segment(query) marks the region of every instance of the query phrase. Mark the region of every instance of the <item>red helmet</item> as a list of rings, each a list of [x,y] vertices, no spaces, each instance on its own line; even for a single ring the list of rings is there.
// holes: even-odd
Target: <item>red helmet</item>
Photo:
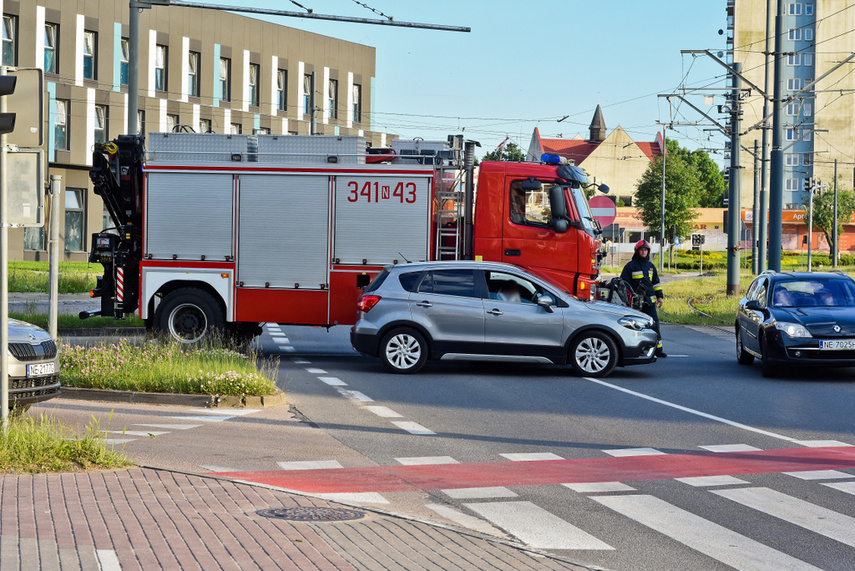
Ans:
[[[644,248],[648,249],[649,252],[651,248],[650,245],[647,241],[642,239],[636,243],[634,250],[637,253],[640,248]]]

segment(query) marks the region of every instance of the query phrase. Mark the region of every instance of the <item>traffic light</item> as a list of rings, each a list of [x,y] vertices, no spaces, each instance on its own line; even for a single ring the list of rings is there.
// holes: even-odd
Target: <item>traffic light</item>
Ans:
[[[811,190],[812,186],[812,179],[810,178],[806,178],[803,181],[804,192],[808,192]]]
[[[0,134],[7,134],[12,132],[15,128],[16,116],[15,112],[7,112],[3,113],[0,113]],[[14,93],[17,81],[17,76],[0,75],[0,96],[12,95]]]

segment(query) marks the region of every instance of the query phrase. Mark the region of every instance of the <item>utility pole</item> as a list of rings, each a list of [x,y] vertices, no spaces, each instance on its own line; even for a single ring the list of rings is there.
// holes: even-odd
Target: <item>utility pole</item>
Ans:
[[[755,276],[760,273],[759,248],[758,222],[760,215],[759,194],[760,196],[760,162],[759,143],[755,138],[754,143],[754,196],[752,212],[752,231],[751,235],[752,241],[752,272]]]
[[[809,193],[808,214],[808,236],[807,271],[812,273],[812,252],[813,230],[813,214],[814,192],[817,184],[812,176],[811,178],[807,180],[807,189]]]
[[[665,142],[665,136],[666,128],[663,124],[662,137],[663,148],[662,151],[662,175],[661,196],[661,200],[660,204],[661,208],[660,233],[660,249],[658,265],[658,270],[660,274],[662,273],[664,268],[663,255],[664,251],[663,248],[665,232],[665,197],[666,185],[665,181],[666,171],[666,162],[667,146]]]
[[[727,248],[727,287],[726,291],[728,296],[739,294],[740,261],[739,246],[741,215],[741,195],[740,134],[741,120],[740,97],[742,64],[738,62],[733,63],[731,100],[730,105],[731,122],[730,126],[731,148],[729,187]]]
[[[761,179],[759,206],[759,221],[756,217],[753,224],[759,230],[757,254],[758,261],[757,268],[757,273],[762,273],[767,267],[767,238],[769,171],[769,125],[765,123],[762,127],[762,146]],[[766,36],[764,58],[764,91],[763,114],[764,119],[769,116],[769,99],[767,95],[770,91],[772,65],[770,66],[771,39],[773,26],[773,0],[767,0],[766,15]]]
[[[768,267],[779,273],[781,269],[783,192],[784,188],[783,171],[783,82],[784,0],[777,0],[775,24],[774,80],[773,85],[774,91],[772,103],[773,107],[773,120],[772,147],[770,157],[769,224],[768,234],[769,240]]]
[[[833,248],[831,253],[832,255],[832,267],[837,269],[838,261],[838,254],[839,250],[838,241],[838,187],[837,174],[838,160],[835,158],[834,163],[833,200],[833,225],[832,234]]]

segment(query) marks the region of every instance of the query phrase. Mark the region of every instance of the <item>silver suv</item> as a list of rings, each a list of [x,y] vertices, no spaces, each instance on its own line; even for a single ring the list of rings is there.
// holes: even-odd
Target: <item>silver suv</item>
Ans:
[[[31,404],[59,396],[60,390],[59,373],[60,369],[57,346],[47,331],[35,325],[15,319],[9,319],[8,347],[9,351],[9,406],[23,411],[28,409]]]
[[[455,261],[405,264],[385,267],[358,298],[358,320],[351,330],[351,343],[356,350],[368,356],[379,357],[390,372],[414,373],[423,367],[427,359],[482,361],[510,361],[570,365],[582,376],[606,377],[615,367],[654,362],[658,337],[651,318],[635,310],[603,302],[580,301],[554,285],[516,266],[500,263]]]

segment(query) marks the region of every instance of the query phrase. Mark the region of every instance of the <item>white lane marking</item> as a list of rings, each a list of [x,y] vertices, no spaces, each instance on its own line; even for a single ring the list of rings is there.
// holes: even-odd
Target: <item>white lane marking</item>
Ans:
[[[637,489],[620,482],[594,482],[590,483],[565,483],[561,485],[579,493],[596,493],[611,492],[634,491]]]
[[[372,405],[374,406],[368,406],[362,407],[380,417],[385,418],[402,418],[402,415],[384,406]]]
[[[855,481],[848,481],[844,482],[823,483],[822,485],[850,494],[855,495]]]
[[[671,354],[669,353],[667,358],[686,358],[690,357],[690,355],[678,354]]]
[[[127,430],[121,431],[115,430],[117,431],[107,431],[108,434],[118,434],[124,436],[147,437],[155,437],[160,436],[165,434],[169,434],[169,431],[135,431]]]
[[[505,498],[510,498],[519,497],[516,493],[509,489],[504,487],[482,487],[480,488],[461,488],[440,490],[445,494],[451,498],[456,499],[482,499]]]
[[[449,456],[427,456],[423,457],[411,457],[395,458],[396,461],[403,465],[425,465],[448,464],[456,464],[460,462]]]
[[[236,408],[227,410],[213,409],[189,409],[187,412],[196,414],[201,413],[213,415],[225,415],[230,416],[252,414],[260,411],[260,409],[239,409]]]
[[[721,475],[719,476],[705,476],[678,478],[675,478],[675,480],[694,487],[708,487],[741,484],[749,484],[749,482],[729,475]]]
[[[759,487],[722,490],[710,490],[710,492],[748,507],[835,540],[855,548],[855,518],[844,515],[768,488]]]
[[[412,434],[417,435],[435,435],[436,433],[428,429],[421,425],[414,422],[408,421],[392,421],[392,424]]]
[[[291,344],[290,340],[287,338],[275,338],[274,340],[281,346],[286,346]]]
[[[528,501],[468,503],[463,505],[482,516],[492,523],[513,535],[532,547],[541,549],[612,550],[612,547],[551,513]]]
[[[287,345],[285,346],[281,346],[282,349],[286,351],[293,352],[297,350],[292,346],[288,345]]]
[[[183,430],[201,427],[203,425],[197,424],[133,424],[132,426],[159,428],[170,430]]]
[[[279,340],[279,338],[287,338],[286,334],[281,332],[270,332],[270,336],[275,340]]]
[[[307,360],[303,359],[291,359],[291,362],[295,364],[301,364],[306,365],[311,364],[311,362]]]
[[[331,469],[342,468],[342,466],[337,460],[317,460],[313,461],[300,461],[276,462],[280,469],[285,470],[299,470],[322,469]]]
[[[705,555],[738,569],[778,571],[782,569],[817,569],[808,564],[710,521],[649,495],[622,495],[620,496],[595,496],[591,499],[643,525],[667,536]]]
[[[347,383],[336,377],[325,377],[321,376],[323,377],[318,377],[319,380],[331,386],[347,386]]]
[[[171,416],[166,418],[182,420],[186,420],[196,422],[221,422],[236,417],[232,416],[222,416],[218,417],[204,416],[197,416]]]
[[[724,445],[717,445],[699,446],[699,448],[712,452],[718,453],[739,452],[744,452],[761,451],[761,449],[745,444],[726,444]]]
[[[313,374],[327,374],[327,371],[319,368],[306,368],[306,372]]]
[[[340,393],[347,398],[364,402],[375,402],[371,398],[359,391],[343,389],[338,389]]]
[[[784,474],[803,480],[818,480],[837,479],[852,478],[852,475],[842,472],[834,470],[816,470],[814,471],[788,472],[784,472]]]
[[[115,551],[111,550],[99,550],[101,549],[95,551],[100,567],[101,571],[121,571],[121,565]]]
[[[383,504],[388,504],[389,502],[379,494],[375,492],[357,492],[353,493],[334,493],[318,494],[319,497],[333,501],[348,501],[358,503]]]
[[[228,467],[217,466],[209,465],[199,465],[199,467],[209,472],[215,472],[213,473],[222,472],[240,472],[240,470]]]
[[[425,507],[432,510],[445,519],[469,529],[495,536],[504,536],[506,535],[485,521],[479,518],[468,515],[447,506],[435,504],[426,504]]]
[[[606,454],[616,457],[647,456],[650,455],[664,455],[665,453],[652,448],[628,448],[624,449],[611,449],[601,450]]]
[[[499,455],[511,461],[532,461],[555,460],[561,460],[564,458],[552,453],[508,453]]]
[[[105,445],[112,446],[124,444],[134,441],[136,439],[123,439],[109,438],[105,438],[101,440]]]
[[[848,447],[853,445],[835,440],[796,440],[795,443],[808,447]]]
[[[768,431],[760,429],[694,409],[680,405],[625,388],[594,378],[584,377],[585,380],[644,399],[718,422],[726,424],[731,426],[789,442],[799,444],[803,444],[796,439]]]

